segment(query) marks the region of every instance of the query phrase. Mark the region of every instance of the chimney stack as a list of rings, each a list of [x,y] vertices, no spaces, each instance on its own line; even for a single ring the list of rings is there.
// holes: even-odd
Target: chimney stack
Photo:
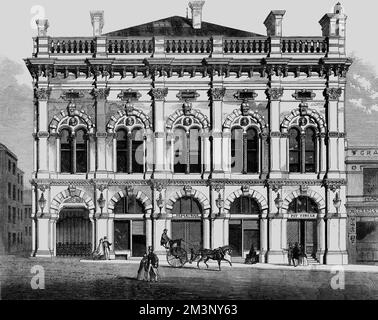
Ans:
[[[37,19],[36,21],[38,33],[38,37],[48,36],[47,35],[47,30],[49,26],[49,24],[48,19]]]
[[[265,18],[264,24],[266,27],[268,36],[274,36],[281,37],[282,35],[282,23],[283,17],[287,11],[283,10],[274,10],[269,13],[269,14],[266,19]]]
[[[346,26],[346,21],[347,17],[344,13],[344,10],[339,1],[334,7],[334,12],[332,13],[325,14],[319,22],[321,26],[322,30],[322,35],[325,36],[334,36],[338,37],[345,38]]]
[[[95,37],[100,36],[102,35],[102,31],[104,24],[104,11],[96,10],[94,11],[90,11],[91,21],[93,29],[93,36]]]
[[[192,1],[190,2],[189,3],[189,7],[191,8],[192,16],[192,25],[194,29],[201,29],[202,19],[202,10],[203,6],[205,3],[205,1]]]

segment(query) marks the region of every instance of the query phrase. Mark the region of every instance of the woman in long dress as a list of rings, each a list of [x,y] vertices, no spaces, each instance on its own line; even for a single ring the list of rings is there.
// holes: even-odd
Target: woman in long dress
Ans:
[[[93,259],[98,260],[103,259],[105,255],[104,252],[103,244],[103,240],[102,237],[99,241],[99,243],[96,249],[93,254]]]
[[[147,259],[147,254],[145,253],[142,258],[140,262],[140,263],[137,275],[137,280],[141,280],[146,281],[148,280],[148,270],[147,263],[148,257]]]

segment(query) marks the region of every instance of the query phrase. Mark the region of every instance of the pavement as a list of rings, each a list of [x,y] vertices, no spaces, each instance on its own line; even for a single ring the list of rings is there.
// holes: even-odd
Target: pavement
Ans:
[[[0,256],[0,299],[9,300],[82,300],[110,300],[114,299],[143,300],[272,300],[280,299],[299,300],[316,299],[323,300],[378,299],[378,277],[377,266],[343,266],[343,269],[321,265],[304,267],[304,266],[295,267],[265,264],[246,265],[234,262],[232,268],[222,261],[222,270],[218,271],[217,265],[210,262],[208,270],[203,263],[199,270],[195,264],[187,264],[182,268],[170,268],[164,260],[159,268],[160,281],[156,283],[135,280],[140,260],[126,260],[94,261],[71,258],[30,258],[11,256]]]

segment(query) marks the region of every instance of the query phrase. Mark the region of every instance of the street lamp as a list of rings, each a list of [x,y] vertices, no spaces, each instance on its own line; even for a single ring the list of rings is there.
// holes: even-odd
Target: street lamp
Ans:
[[[278,212],[277,214],[279,214],[283,204],[283,199],[281,197],[280,193],[278,193],[276,199],[274,201],[276,208],[277,206]]]
[[[156,201],[158,207],[160,211],[160,215],[162,210],[162,209],[164,206],[164,202],[161,191],[158,198]]]
[[[336,213],[338,216],[338,211],[341,205],[341,200],[338,192],[336,192],[335,198],[333,200],[334,207],[336,208]]]
[[[99,198],[97,201],[97,202],[99,206],[101,211],[101,215],[102,215],[104,206],[105,206],[105,200],[103,196],[103,195],[102,191]]]
[[[215,200],[217,208],[219,209],[219,215],[221,214],[221,210],[223,206],[224,202],[223,198],[221,197],[221,193],[219,193],[218,196],[219,197]]]
[[[44,197],[44,193],[42,193],[40,199],[38,201],[39,206],[41,210],[41,216],[43,216],[43,211],[45,207],[47,201],[46,200]]]

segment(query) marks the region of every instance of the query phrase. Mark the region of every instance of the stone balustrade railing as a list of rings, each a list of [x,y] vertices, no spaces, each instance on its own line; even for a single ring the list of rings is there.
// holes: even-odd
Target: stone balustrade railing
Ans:
[[[223,43],[223,52],[227,54],[227,53],[240,54],[266,54],[270,52],[270,39],[265,37],[257,37],[255,38],[224,38]]]
[[[325,54],[328,50],[328,42],[326,38],[322,37],[282,37],[281,40],[281,53],[298,54]]]
[[[212,51],[212,42],[211,38],[190,38],[186,39],[178,38],[173,39],[165,39],[165,53],[182,54],[199,54],[204,53],[210,54]]]
[[[49,38],[48,46],[49,50],[49,53],[54,54],[68,54],[66,55],[73,54],[94,54],[96,51],[96,40],[93,38]]]
[[[94,57],[98,55],[104,56],[109,55],[137,55],[144,54],[152,56],[156,54],[162,55],[169,54],[195,54],[212,55],[215,51],[217,54],[248,55],[269,55],[274,53],[276,55],[325,55],[329,53],[329,39],[326,37],[282,37],[274,40],[278,45],[273,45],[273,39],[261,36],[257,37],[235,38],[223,37],[202,37],[182,38],[160,37],[107,37],[39,37],[33,39],[34,42],[33,51],[35,57],[50,55],[58,56],[65,55],[86,55]]]
[[[134,54],[153,53],[153,38],[111,38],[107,38],[107,43],[106,45],[107,49],[107,53],[112,54]]]

